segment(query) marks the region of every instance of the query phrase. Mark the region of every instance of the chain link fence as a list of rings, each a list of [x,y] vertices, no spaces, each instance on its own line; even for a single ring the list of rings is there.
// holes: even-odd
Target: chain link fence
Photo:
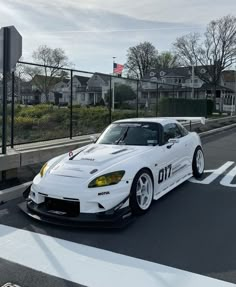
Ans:
[[[7,82],[8,89],[7,96],[7,144],[12,146],[20,144],[63,138],[72,138],[78,136],[96,133],[100,133],[109,123],[118,119],[140,117],[175,116],[207,116],[207,102],[205,94],[197,92],[192,96],[192,89],[176,84],[170,84],[147,80],[139,80],[126,78],[105,74],[53,67],[21,62],[17,64],[16,71],[9,76]],[[3,86],[2,76],[0,73],[0,135],[2,139],[2,116],[3,108],[2,104]]]

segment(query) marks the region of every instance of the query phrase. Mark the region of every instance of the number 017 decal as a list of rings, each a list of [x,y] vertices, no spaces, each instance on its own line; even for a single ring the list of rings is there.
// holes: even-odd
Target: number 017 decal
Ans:
[[[167,179],[171,176],[171,172],[172,166],[171,164],[169,165],[164,168],[160,169],[158,176],[158,183],[161,183]]]

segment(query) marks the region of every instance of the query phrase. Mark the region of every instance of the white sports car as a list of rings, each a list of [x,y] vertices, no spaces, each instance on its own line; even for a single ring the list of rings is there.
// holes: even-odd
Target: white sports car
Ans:
[[[47,222],[66,225],[88,225],[92,223],[97,226],[110,224],[121,225],[135,214],[142,214],[150,208],[152,201],[156,200],[192,176],[198,178],[204,173],[204,157],[200,139],[197,133],[188,131],[177,120],[204,121],[204,118],[140,118],[119,120],[110,124],[95,142],[66,154],[52,159],[43,166],[39,174],[35,177],[32,185],[27,192],[27,201],[21,205],[21,209],[32,217]]]

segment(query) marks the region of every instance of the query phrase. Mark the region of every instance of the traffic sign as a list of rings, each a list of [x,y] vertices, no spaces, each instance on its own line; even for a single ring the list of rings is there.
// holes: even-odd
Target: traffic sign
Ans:
[[[22,37],[15,27],[13,26],[10,26],[6,27],[2,27],[0,30],[0,70],[1,74],[3,71],[4,60],[5,60],[5,64],[6,72],[12,72],[15,70],[17,61],[19,60],[22,55]],[[5,51],[4,47],[8,47],[7,51]],[[5,40],[7,43],[4,44]]]

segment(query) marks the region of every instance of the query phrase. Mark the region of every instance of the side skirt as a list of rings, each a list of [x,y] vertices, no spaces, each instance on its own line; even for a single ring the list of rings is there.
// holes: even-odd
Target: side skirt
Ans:
[[[190,178],[192,177],[192,173],[189,173],[183,177],[182,178],[177,180],[177,181],[166,188],[154,196],[154,200],[157,200],[173,189]]]

